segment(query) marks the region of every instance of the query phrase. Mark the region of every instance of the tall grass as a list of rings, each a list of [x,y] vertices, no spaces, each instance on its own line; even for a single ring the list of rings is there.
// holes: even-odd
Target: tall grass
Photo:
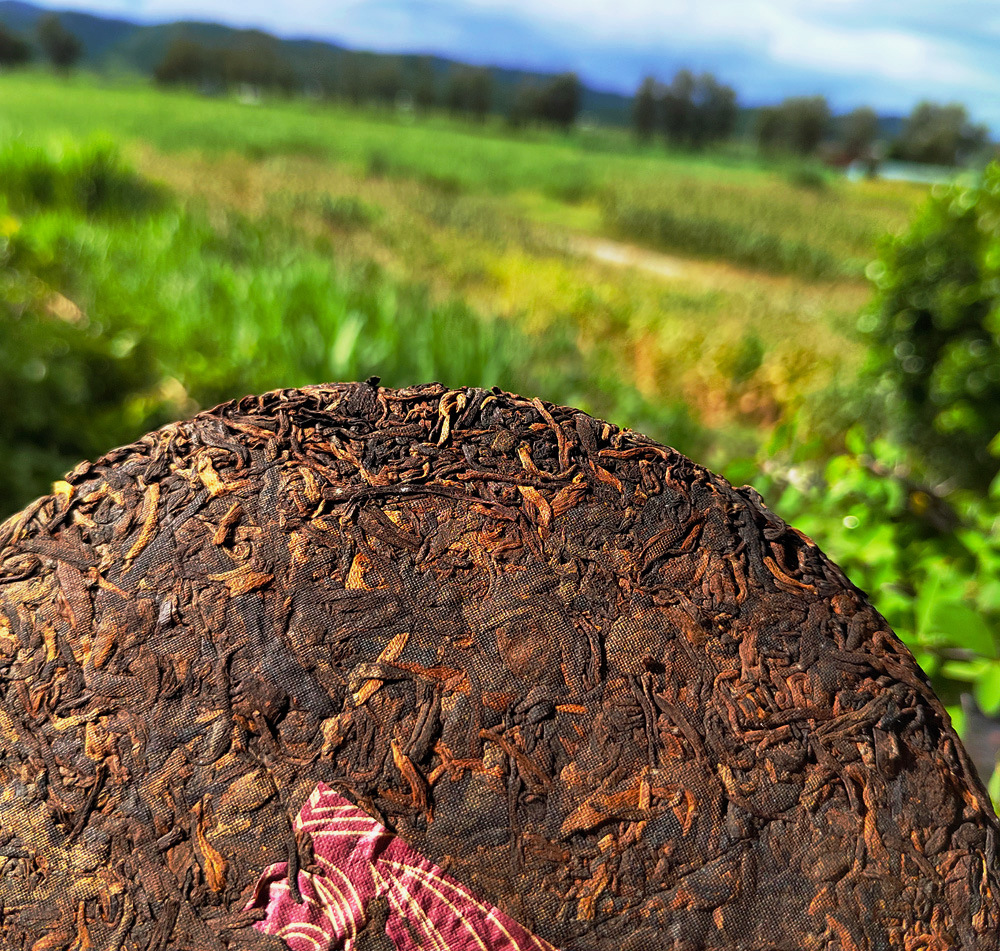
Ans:
[[[603,197],[604,221],[617,235],[676,253],[719,259],[765,271],[795,274],[808,279],[861,277],[880,235],[895,223],[891,210],[871,201],[873,195],[853,184],[833,183],[818,188],[792,185],[783,176],[761,176],[750,182],[711,181],[697,176],[679,175],[640,185],[626,183],[606,188]]]
[[[0,187],[9,203],[23,210],[57,208],[85,215],[132,216],[156,208],[166,199],[163,192],[141,177],[123,162],[117,147],[108,137],[95,136],[82,147],[70,138],[55,138],[45,147],[28,147],[20,140],[9,141],[0,148]]]

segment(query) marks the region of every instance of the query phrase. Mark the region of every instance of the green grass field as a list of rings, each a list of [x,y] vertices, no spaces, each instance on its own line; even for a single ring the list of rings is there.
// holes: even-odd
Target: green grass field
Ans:
[[[856,367],[861,357],[853,327],[869,293],[861,275],[881,233],[900,228],[924,193],[920,187],[848,182],[759,161],[742,151],[694,156],[636,147],[624,133],[596,129],[568,136],[542,132],[513,136],[500,125],[471,126],[439,117],[360,113],[309,101],[279,101],[257,105],[83,78],[65,81],[28,73],[0,78],[0,135],[39,142],[109,133],[141,173],[163,182],[180,198],[212,212],[280,222],[306,242],[327,241],[338,267],[376,261],[395,281],[424,287],[436,303],[460,299],[482,314],[501,317],[533,337],[553,335],[579,349],[582,380],[594,369],[630,380],[650,404],[687,404],[695,418],[715,429],[764,429]],[[571,395],[596,408],[615,411],[586,385]]]
[[[138,324],[130,333],[147,342],[157,332],[156,352],[182,354],[190,369],[169,371],[199,405],[242,390],[380,371],[390,381],[442,374],[455,384],[489,379],[570,402],[641,427],[718,465],[752,454],[776,425],[794,415],[812,417],[834,449],[842,424],[830,407],[843,404],[839,386],[857,370],[864,354],[854,327],[870,293],[862,274],[882,235],[902,227],[926,192],[918,186],[847,182],[819,170],[759,160],[742,148],[695,156],[636,146],[624,131],[583,130],[570,135],[539,131],[513,135],[500,124],[474,126],[437,116],[360,112],[302,99],[249,104],[135,84],[25,72],[0,76],[0,144],[5,142],[6,198],[32,240],[62,267],[53,289],[98,320]],[[161,207],[140,208],[121,195],[123,215],[101,219],[54,193],[32,192],[32,147],[46,150],[39,162],[67,169],[83,160],[73,149],[99,135],[165,197]],[[404,326],[437,327],[429,315],[466,313],[463,338],[481,340],[464,365],[445,347],[439,358],[399,360],[400,341],[413,337]],[[357,318],[344,285],[393,300],[374,328]],[[203,246],[230,249],[226,276]]]
[[[391,386],[437,379],[452,385],[496,385],[583,408],[673,445],[739,482],[752,481],[779,512],[808,531],[864,586],[915,651],[957,717],[959,690],[974,684],[986,708],[1000,707],[1000,591],[983,580],[1000,564],[993,508],[970,501],[959,529],[939,538],[919,518],[919,496],[886,446],[870,450],[853,426],[865,395],[855,381],[866,354],[858,326],[872,295],[863,273],[884,235],[903,229],[928,193],[922,186],[845,181],[826,171],[761,160],[741,148],[706,155],[670,154],[606,130],[512,134],[500,125],[469,126],[438,116],[359,112],[305,100],[253,104],[83,77],[66,80],[29,72],[0,76],[0,399],[15,410],[0,417],[0,516],[30,501],[75,462],[216,402],[269,388],[380,375]],[[868,452],[901,476],[873,475]],[[971,654],[955,650],[973,628],[979,637]],[[986,621],[970,629],[970,603]]]

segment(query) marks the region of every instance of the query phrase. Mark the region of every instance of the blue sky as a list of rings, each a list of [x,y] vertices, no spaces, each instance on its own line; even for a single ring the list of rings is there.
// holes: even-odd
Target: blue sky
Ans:
[[[287,36],[307,35],[372,49],[434,52],[478,62],[552,70],[574,69],[592,86],[630,93],[647,72],[667,79],[680,66],[711,70],[736,87],[745,102],[774,101],[786,95],[824,93],[839,110],[866,103],[887,112],[906,113],[920,98],[965,102],[975,118],[1000,131],[1000,8],[997,0],[767,0],[344,0],[335,3],[318,0],[117,0],[42,0],[44,5],[113,14],[144,21],[196,18],[264,28]]]

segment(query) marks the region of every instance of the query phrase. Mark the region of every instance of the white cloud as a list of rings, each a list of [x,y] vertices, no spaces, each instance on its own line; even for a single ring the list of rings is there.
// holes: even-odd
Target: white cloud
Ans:
[[[962,62],[953,50],[922,36],[895,30],[848,29],[841,27],[825,26],[821,29],[800,20],[772,17],[767,50],[776,62],[835,73],[874,75],[901,82],[938,83],[954,86],[965,84],[972,85],[990,80],[981,73]],[[840,0],[845,4],[852,0]]]
[[[871,29],[867,25],[883,6],[888,14],[897,4],[892,0],[686,0],[627,0],[547,0],[543,8],[534,0],[464,0],[466,5],[492,11],[516,9],[532,20],[550,20],[582,34],[645,44],[657,39],[674,48],[681,42],[733,44],[767,52],[775,62],[827,72],[875,74],[899,81],[915,80],[953,84],[976,84],[987,78],[962,62],[961,53],[929,36],[896,29]],[[931,29],[935,21],[953,22],[954,10],[945,12],[939,4],[925,4],[924,18]],[[996,13],[993,1],[966,0],[966,6],[979,6],[984,15]],[[845,15],[854,13],[856,25],[844,26]],[[911,17],[919,13],[919,4],[907,5]],[[832,13],[836,22],[827,22]]]

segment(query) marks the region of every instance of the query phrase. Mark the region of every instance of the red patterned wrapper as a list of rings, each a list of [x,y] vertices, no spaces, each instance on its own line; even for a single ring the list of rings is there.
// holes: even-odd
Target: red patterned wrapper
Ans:
[[[465,887],[363,811],[321,782],[302,808],[295,822],[296,830],[311,835],[315,859],[314,871],[299,870],[298,885],[303,902],[295,901],[289,888],[287,863],[273,864],[263,873],[248,907],[266,908],[266,917],[256,925],[257,930],[282,938],[292,951],[351,951],[368,921],[368,907],[373,899],[385,898],[390,910],[385,930],[398,951],[555,951],[550,944],[532,934],[499,909],[478,899]]]

